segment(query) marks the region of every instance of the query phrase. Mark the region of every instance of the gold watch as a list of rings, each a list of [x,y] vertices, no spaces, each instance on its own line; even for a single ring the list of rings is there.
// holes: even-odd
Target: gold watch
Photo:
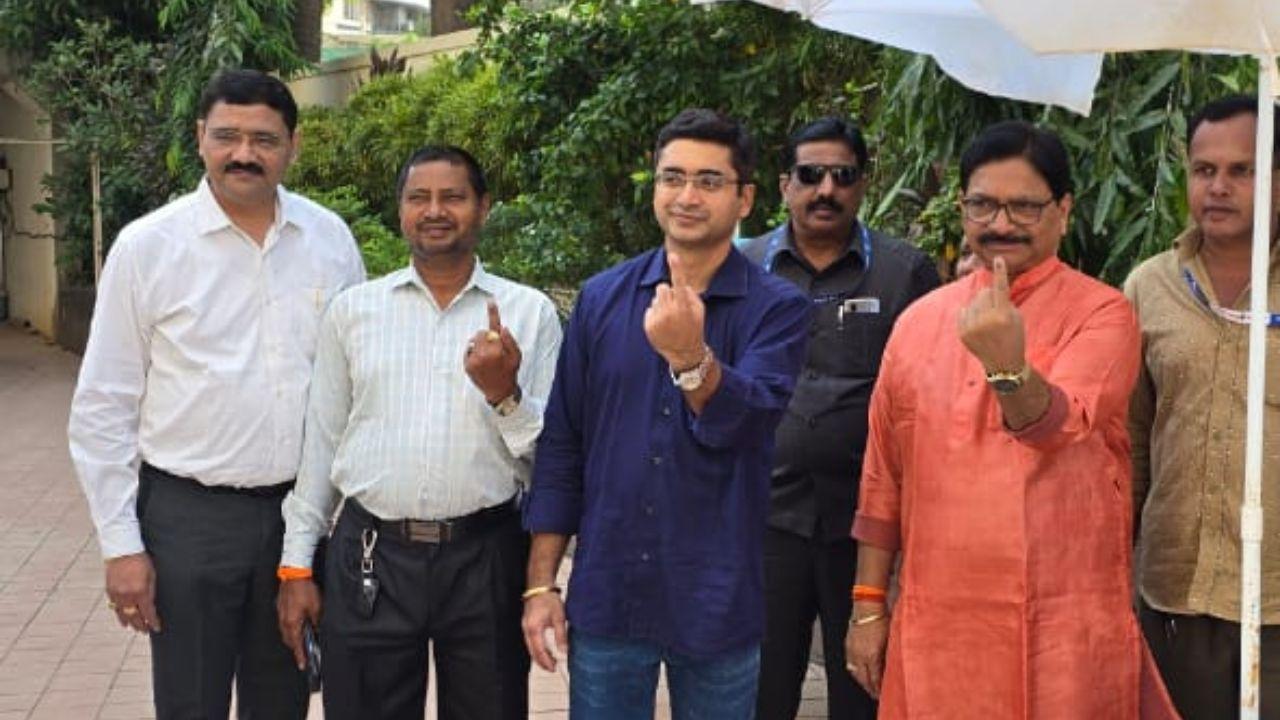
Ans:
[[[497,414],[502,417],[506,417],[510,415],[517,409],[522,398],[522,391],[519,385],[517,384],[514,392],[507,397],[491,405]]]
[[[1031,375],[1031,366],[1024,362],[1022,369],[1016,372],[992,371],[986,373],[986,381],[996,394],[1004,396],[1010,395],[1018,391],[1027,381]]]

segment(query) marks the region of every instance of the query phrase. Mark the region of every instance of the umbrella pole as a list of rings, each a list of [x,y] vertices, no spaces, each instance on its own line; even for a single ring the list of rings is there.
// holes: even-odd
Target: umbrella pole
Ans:
[[[1275,56],[1260,56],[1254,202],[1248,374],[1245,451],[1245,483],[1241,516],[1242,559],[1241,582],[1241,663],[1240,714],[1241,720],[1257,720],[1259,712],[1261,605],[1261,544],[1263,533],[1263,517],[1261,503],[1263,446],[1263,422],[1268,311],[1268,269],[1270,258],[1270,205],[1273,150]]]

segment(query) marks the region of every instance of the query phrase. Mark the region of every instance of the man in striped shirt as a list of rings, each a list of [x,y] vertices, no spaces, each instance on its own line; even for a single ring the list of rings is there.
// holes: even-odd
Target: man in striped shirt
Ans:
[[[281,569],[280,624],[285,641],[303,665],[302,626],[320,621],[321,596],[309,573],[312,555],[340,500],[345,501],[330,540],[323,585],[324,703],[328,719],[421,716],[425,699],[429,641],[433,643],[442,717],[526,718],[528,662],[520,630],[523,571],[529,545],[516,511],[516,497],[527,481],[562,333],[553,303],[539,291],[486,273],[474,250],[490,204],[483,175],[474,158],[457,147],[425,147],[408,159],[397,181],[401,228],[412,252],[411,266],[341,294],[331,305],[321,329],[297,486],[284,502],[286,529]]]

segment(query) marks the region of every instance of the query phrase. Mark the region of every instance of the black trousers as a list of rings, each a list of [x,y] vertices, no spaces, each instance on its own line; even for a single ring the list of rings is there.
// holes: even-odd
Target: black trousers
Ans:
[[[1155,609],[1142,602],[1139,613],[1140,623],[1166,686],[1183,720],[1220,720],[1239,716],[1240,658],[1240,624],[1230,621],[1202,615],[1185,615],[1166,613]],[[1280,720],[1280,625],[1263,626],[1261,647],[1260,710],[1259,717],[1263,720]]]
[[[428,642],[434,650],[439,720],[523,720],[527,719],[529,659],[521,631],[522,599],[529,541],[516,512],[478,534],[442,543],[411,542],[384,531],[379,534],[373,553],[374,573],[380,586],[371,618],[359,613],[361,532],[373,524],[368,513],[348,499],[331,539],[326,560],[322,636],[325,717],[329,720],[421,720],[424,712],[428,665]]]
[[[808,665],[814,620],[820,618],[827,685],[828,718],[843,720],[874,720],[877,710],[877,704],[852,678],[845,668],[844,638],[852,609],[850,592],[853,582],[856,558],[855,544],[852,539],[830,542],[769,528],[765,537],[766,625],[761,655],[761,669],[757,705],[758,720],[791,720],[796,717],[803,681]]]
[[[156,602],[162,630],[151,635],[153,685],[157,720],[222,720],[228,717],[232,683],[234,678],[240,720],[300,720],[306,716],[308,699],[306,682],[280,638],[276,614],[277,578],[283,532],[280,497],[258,497],[210,490],[189,479],[178,478],[144,465],[141,473],[137,506],[144,543],[156,570]]]

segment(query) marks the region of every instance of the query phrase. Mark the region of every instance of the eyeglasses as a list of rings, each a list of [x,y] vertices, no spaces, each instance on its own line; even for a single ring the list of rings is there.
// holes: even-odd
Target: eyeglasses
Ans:
[[[732,179],[718,172],[710,171],[704,171],[689,175],[680,170],[666,169],[657,172],[655,180],[657,186],[666,190],[681,191],[690,181],[699,192],[714,193],[731,184],[736,185],[742,184],[740,180]]]
[[[982,196],[966,197],[960,201],[964,217],[969,221],[985,225],[993,222],[1002,208],[1011,223],[1019,225],[1032,225],[1039,222],[1043,214],[1044,209],[1054,203],[1053,199],[1038,201],[1021,199],[1002,202]]]
[[[835,185],[841,187],[848,187],[857,182],[861,173],[860,168],[855,165],[838,165],[800,164],[793,167],[791,175],[802,185],[811,186],[819,185],[829,173]]]
[[[284,141],[280,135],[269,132],[251,132],[245,133],[233,128],[217,128],[207,132],[208,136],[213,144],[220,147],[228,147],[239,146],[247,136],[250,146],[261,151],[275,151],[281,148]]]

